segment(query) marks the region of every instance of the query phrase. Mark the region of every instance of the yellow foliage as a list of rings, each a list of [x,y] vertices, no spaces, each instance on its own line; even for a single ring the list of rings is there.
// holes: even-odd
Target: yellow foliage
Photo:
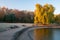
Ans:
[[[45,4],[43,7],[39,4],[34,5],[36,6],[36,8],[34,14],[35,15],[34,19],[34,23],[37,24],[37,23],[40,24],[50,24],[54,16],[53,11],[54,13],[54,8],[51,4],[49,5],[50,4]]]

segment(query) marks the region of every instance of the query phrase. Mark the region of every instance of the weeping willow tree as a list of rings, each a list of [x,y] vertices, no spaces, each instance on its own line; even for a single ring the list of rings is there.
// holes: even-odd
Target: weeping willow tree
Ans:
[[[41,23],[42,25],[45,24],[51,24],[54,18],[54,13],[53,15],[54,10],[54,7],[50,4],[46,4],[43,6],[39,4],[36,4],[36,8],[34,14],[35,15],[34,18],[34,24],[38,24],[38,27]],[[50,40],[48,39],[49,37],[48,38],[49,35],[49,34],[51,31],[47,29],[36,29],[35,31],[34,29],[34,33],[35,39],[33,40]]]
[[[35,25],[36,24],[41,23],[41,16],[42,18],[41,14],[41,10],[42,6],[39,4],[34,5],[36,6],[36,8],[34,14],[35,15],[34,20]]]
[[[36,8],[34,14],[35,15],[34,18],[34,23],[37,24],[48,24],[52,23],[52,22],[54,18],[54,13],[53,15],[54,9],[54,7],[50,4],[46,4],[42,7],[40,4],[36,4]]]

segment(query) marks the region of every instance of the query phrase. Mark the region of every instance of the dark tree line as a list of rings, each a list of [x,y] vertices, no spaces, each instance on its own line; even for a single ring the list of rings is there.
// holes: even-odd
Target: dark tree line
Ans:
[[[1,22],[5,23],[3,22],[8,23],[33,23],[33,15],[34,17],[33,12],[29,11],[23,11],[25,10],[20,11],[16,9],[15,10],[11,9],[9,9],[4,7],[0,9],[0,22]]]

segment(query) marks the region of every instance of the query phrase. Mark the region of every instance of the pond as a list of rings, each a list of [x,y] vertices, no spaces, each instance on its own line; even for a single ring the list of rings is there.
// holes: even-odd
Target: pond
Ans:
[[[38,38],[37,40],[60,40],[60,28],[43,28],[43,29],[39,29],[43,31],[38,32],[38,29],[37,32],[34,33],[35,34],[36,33],[37,36],[39,36],[40,35],[40,38]],[[39,33],[41,33],[39,34]],[[35,39],[36,39],[37,37]],[[40,35],[41,34],[41,35]]]
[[[54,29],[53,30],[53,40],[60,40],[60,28],[56,28]]]

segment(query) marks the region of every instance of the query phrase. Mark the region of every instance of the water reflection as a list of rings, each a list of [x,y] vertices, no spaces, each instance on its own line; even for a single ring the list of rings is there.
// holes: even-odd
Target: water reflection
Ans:
[[[53,40],[60,40],[60,28],[56,28],[54,29],[53,30]]]
[[[44,28],[42,29],[35,29],[34,32],[34,38],[35,36],[34,40],[53,40],[52,35],[52,29]]]
[[[41,29],[35,29],[34,32],[34,40],[60,40],[60,28],[45,28]]]

